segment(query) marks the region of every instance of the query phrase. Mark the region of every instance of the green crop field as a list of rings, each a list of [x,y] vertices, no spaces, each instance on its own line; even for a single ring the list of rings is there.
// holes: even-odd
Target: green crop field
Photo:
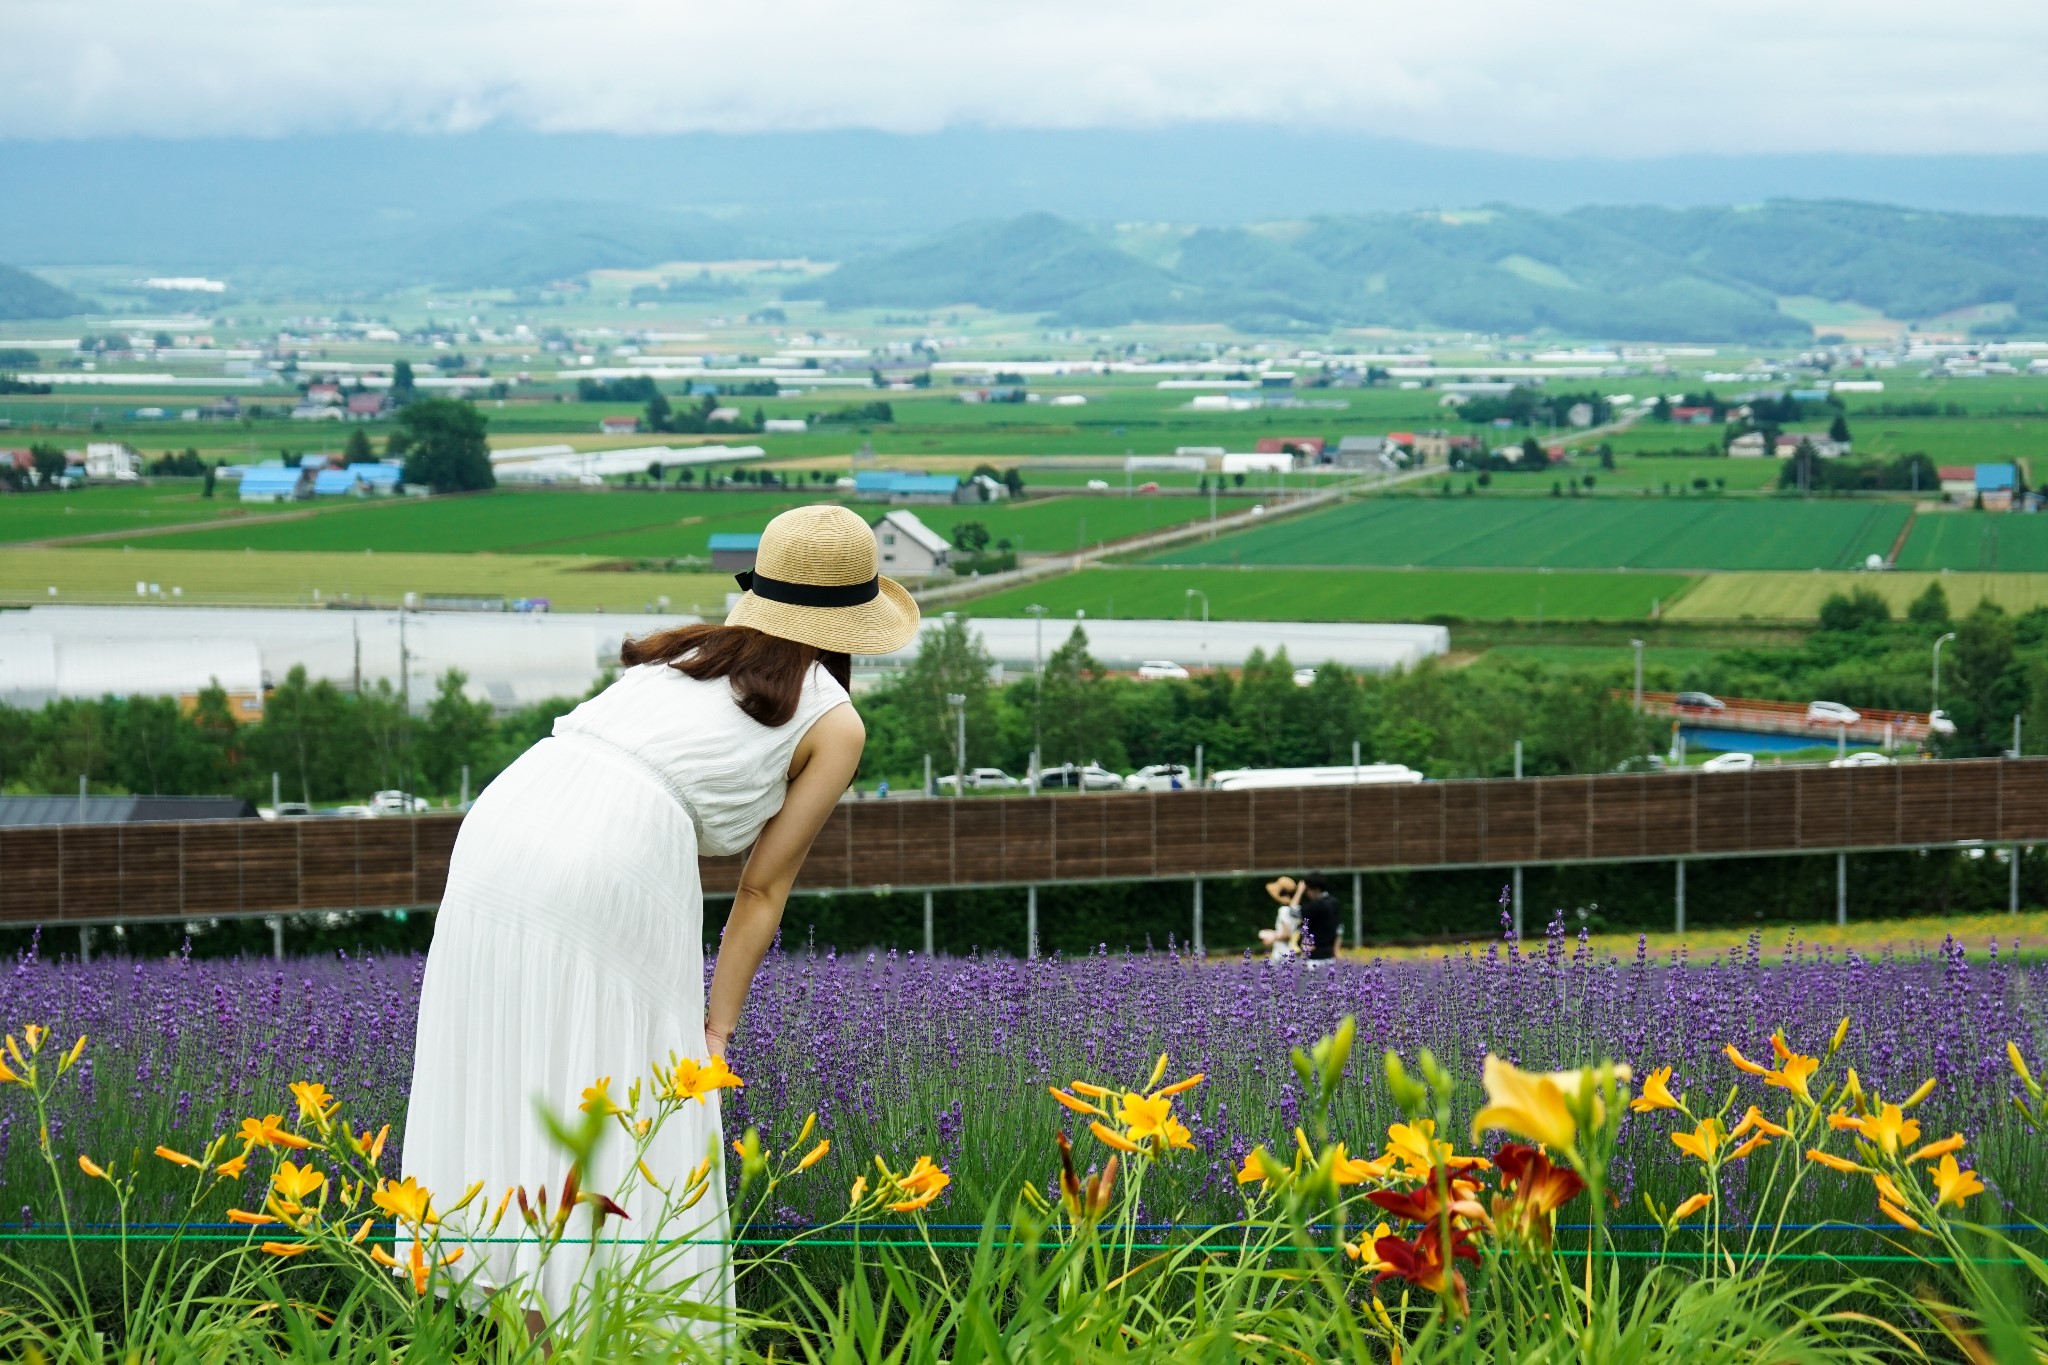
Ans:
[[[1592,477],[1595,485],[1586,491],[1598,497],[1618,493],[1635,496],[1644,489],[1681,491],[1691,487],[1695,479],[1706,479],[1711,488],[1719,481],[1718,491],[1750,492],[1775,485],[1780,465],[1774,460],[1695,456],[1676,457],[1658,456],[1631,457],[1618,451],[1615,470],[1600,469],[1597,457],[1581,449],[1571,463],[1538,472],[1491,471],[1490,486],[1481,497],[1510,492],[1548,496],[1553,484]],[[1445,473],[1459,490],[1475,476],[1469,473]]]
[[[2048,572],[2048,517],[1955,510],[1915,516],[1912,530],[1896,566],[1902,569],[1936,569],[2015,572]]]
[[[1882,596],[1897,616],[1931,583],[1940,582],[1954,614],[1967,613],[1981,600],[1990,600],[2013,614],[2048,605],[2048,573],[1900,572],[1876,573],[1833,572],[1809,573],[1734,572],[1706,575],[1666,613],[1673,621],[1812,620],[1828,596],[1866,589]]]
[[[0,544],[82,535],[129,531],[153,531],[164,527],[243,515],[230,484],[213,499],[202,498],[199,480],[182,480],[158,484],[103,485],[73,490],[0,496]]]
[[[207,551],[105,548],[52,550],[0,549],[0,605],[137,602],[137,582],[160,586],[163,600],[186,604],[301,605],[349,599],[396,605],[407,592],[466,596],[545,597],[559,610],[643,611],[667,596],[672,610],[722,617],[726,593],[734,587],[729,574],[606,571],[580,557],[535,555]]]
[[[1102,567],[974,599],[968,609],[973,615],[1021,615],[1028,604],[1042,604],[1058,617],[1085,611],[1090,619],[1180,618],[1200,610],[1189,589],[1207,593],[1213,619],[1355,621],[1451,617],[1475,620],[1572,620],[1648,618],[1655,603],[1676,599],[1695,580],[1676,574],[1501,572],[1460,570],[1184,569]]]
[[[1866,501],[1757,501],[1698,497],[1597,500],[1381,497],[1364,499],[1317,513],[1162,552],[1150,562],[1186,564],[1309,565],[1700,569],[1841,568],[1860,562],[1867,554],[1888,554],[1911,509],[1903,503]]]

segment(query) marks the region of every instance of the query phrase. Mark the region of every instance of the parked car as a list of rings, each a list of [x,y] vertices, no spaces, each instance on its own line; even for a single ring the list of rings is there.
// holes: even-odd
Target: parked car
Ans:
[[[1188,670],[1175,662],[1164,660],[1143,661],[1135,673],[1136,678],[1143,680],[1187,680],[1190,676]]]
[[[1943,709],[1936,709],[1930,712],[1927,724],[1929,733],[1933,735],[1950,736],[1956,734],[1956,726]]]
[[[1717,712],[1725,710],[1725,704],[1717,698],[1707,693],[1695,691],[1677,693],[1673,704],[1680,709],[1691,709]]]
[[[1186,766],[1178,764],[1156,764],[1143,767],[1125,777],[1124,786],[1127,791],[1162,791],[1187,789],[1193,786],[1191,774]]]
[[[1107,492],[1110,486],[1107,480],[1100,479],[1088,479],[1085,486],[1091,492]]]
[[[987,767],[977,767],[967,771],[963,777],[966,790],[1010,790],[1019,788],[1022,783],[999,768]],[[937,779],[936,786],[942,791],[952,791],[957,781],[953,774],[947,774]]]
[[[1810,702],[1805,719],[1808,724],[1829,724],[1846,725],[1858,723],[1862,718],[1860,713],[1845,705],[1830,701],[1817,700]]]
[[[1154,494],[1160,492],[1160,485],[1155,481],[1148,481],[1139,485],[1136,491],[1140,494]]]
[[[283,819],[306,818],[314,814],[313,808],[309,804],[302,802],[281,802],[274,808],[258,812],[265,819]]]
[[[431,803],[425,799],[397,790],[387,790],[374,793],[369,804],[371,812],[378,815],[392,815],[422,813],[431,810]]]
[[[1701,764],[1701,771],[1717,773],[1722,772],[1748,771],[1756,766],[1755,755],[1747,752],[1731,752],[1718,755]]]
[[[1295,669],[1292,675],[1294,686],[1305,688],[1313,686],[1317,676],[1317,670],[1313,667],[1304,667]]]
[[[1126,786],[1124,778],[1093,763],[1083,765],[1067,764],[1040,770],[1038,777],[1039,790],[1091,791],[1122,790]]]
[[[1619,773],[1647,773],[1664,771],[1667,765],[1662,755],[1650,754],[1648,755],[1634,755],[1619,762],[1612,771]]]
[[[1832,768],[1846,768],[1884,766],[1892,764],[1893,759],[1877,751],[1862,751],[1829,761],[1828,766]]]

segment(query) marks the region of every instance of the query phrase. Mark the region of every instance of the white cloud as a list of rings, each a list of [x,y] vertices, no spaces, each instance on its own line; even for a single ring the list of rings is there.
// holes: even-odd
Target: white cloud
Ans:
[[[1272,122],[1507,151],[1630,155],[1757,151],[2000,152],[2048,150],[2048,88],[2036,71],[2048,47],[2048,5],[2018,0],[1931,7],[1922,0],[1813,0],[1797,7],[1757,0],[1573,0],[1545,5],[1526,0],[1260,0],[783,0],[714,4],[666,0],[8,0],[0,63],[0,128],[15,137],[465,130],[500,124],[546,131],[674,132],[865,128],[919,132],[957,124],[1037,128],[1136,127],[1209,120]]]

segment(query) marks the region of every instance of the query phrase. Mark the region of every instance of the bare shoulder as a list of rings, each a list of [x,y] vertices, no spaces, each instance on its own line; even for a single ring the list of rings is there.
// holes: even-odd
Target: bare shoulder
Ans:
[[[840,703],[820,716],[813,725],[807,737],[814,746],[823,745],[837,746],[842,744],[863,745],[865,738],[865,724],[850,701]]]

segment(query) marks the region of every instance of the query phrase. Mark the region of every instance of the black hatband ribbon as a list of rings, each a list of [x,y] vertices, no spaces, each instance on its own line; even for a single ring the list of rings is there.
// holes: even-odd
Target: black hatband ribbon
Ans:
[[[861,583],[846,585],[818,585],[792,582],[766,577],[753,571],[742,571],[734,576],[742,591],[750,591],[764,600],[810,607],[848,607],[862,605],[876,599],[880,593],[878,577]]]

